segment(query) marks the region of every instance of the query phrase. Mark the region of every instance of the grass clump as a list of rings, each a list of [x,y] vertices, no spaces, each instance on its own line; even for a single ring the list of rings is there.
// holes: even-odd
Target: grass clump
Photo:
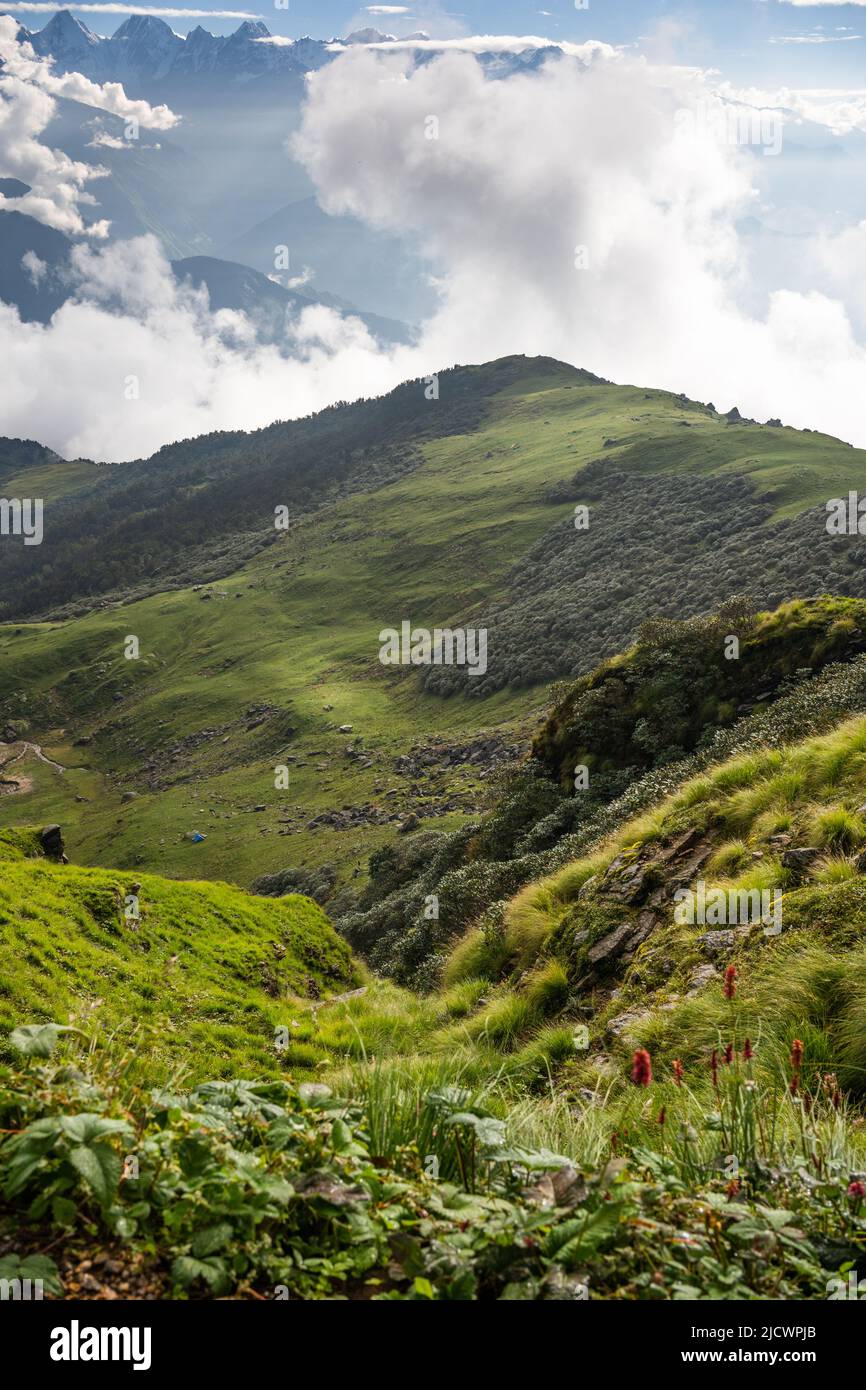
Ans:
[[[866,822],[861,815],[841,805],[837,805],[818,812],[814,817],[812,823],[812,831],[817,844],[832,849],[852,849],[861,845],[866,839]]]

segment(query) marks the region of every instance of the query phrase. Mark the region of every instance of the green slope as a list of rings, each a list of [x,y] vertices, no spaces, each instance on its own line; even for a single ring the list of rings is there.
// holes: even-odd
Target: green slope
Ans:
[[[85,1036],[61,1034],[56,1057],[32,1056],[33,1038],[19,1031],[0,1059],[0,1176],[8,1217],[25,1235],[10,1244],[17,1256],[56,1248],[59,1231],[111,1248],[121,1263],[156,1252],[151,1288],[176,1296],[187,1289],[269,1298],[283,1284],[293,1297],[723,1299],[823,1299],[863,1265],[866,1054],[866,658],[853,654],[739,721],[703,753],[648,773],[660,780],[645,812],[588,837],[587,846],[497,905],[450,947],[442,987],[424,998],[355,974],[347,949],[307,899],[255,900],[223,884],[187,883],[45,862],[34,829],[0,832],[0,937],[15,970],[0,994],[0,1026],[72,1022]],[[761,922],[688,924],[675,916],[676,891],[701,883],[727,892],[780,891],[781,931],[768,936]],[[859,606],[820,604],[768,616],[757,627],[776,677],[844,617],[861,619]],[[224,1084],[151,1090],[181,1067],[193,1083],[218,1073]],[[143,915],[134,932],[121,911],[136,881]],[[274,1027],[288,1029],[286,1050],[273,1049]],[[641,704],[633,683],[631,719]]]
[[[296,998],[325,996],[354,986],[357,976],[348,950],[317,905],[295,894],[276,901],[249,896],[220,883],[172,883],[151,875],[139,876],[52,863],[39,856],[32,831],[0,834],[0,955],[4,961],[0,991],[0,1029],[5,1033],[17,1024],[53,1022],[133,1042],[150,1075],[163,1080],[174,1074],[193,1079],[222,1075],[276,1073],[282,1061],[274,1047],[275,1027],[289,1027]]]
[[[411,455],[409,466],[385,484],[365,473],[362,487],[326,499],[223,581],[160,593],[58,623],[8,623],[0,628],[0,721],[23,721],[24,737],[67,770],[62,774],[22,747],[0,753],[8,785],[19,778],[22,790],[0,795],[0,822],[60,821],[76,859],[181,876],[217,877],[246,885],[259,873],[332,862],[342,886],[359,887],[368,854],[393,840],[400,821],[415,814],[431,829],[451,830],[480,809],[489,767],[467,759],[415,776],[397,773],[394,760],[416,744],[467,744],[484,731],[526,748],[543,712],[543,686],[551,677],[591,668],[597,643],[612,652],[646,614],[632,606],[644,583],[639,573],[621,598],[601,591],[592,611],[573,616],[544,588],[528,605],[545,620],[539,633],[527,629],[536,655],[523,683],[474,700],[472,687],[446,701],[423,687],[416,672],[380,666],[377,633],[406,619],[431,627],[508,609],[512,569],[558,527],[569,528],[574,474],[601,456],[639,481],[662,470],[706,481],[746,477],[763,507],[767,542],[775,543],[774,516],[866,483],[866,455],[822,435],[731,423],[702,406],[667,393],[610,386],[548,359],[508,361],[443,375],[440,402],[424,402],[421,383],[369,407],[346,407],[347,419],[368,430],[366,458]],[[149,464],[112,469],[98,490],[128,484],[133,501],[151,480],[169,529],[175,525],[172,488],[185,507],[184,470],[194,464],[197,496],[215,497],[248,449],[269,449],[260,525],[273,541],[273,490],[280,482],[282,425],[259,436],[221,436],[165,451]],[[784,592],[827,588],[856,593],[866,584],[866,570],[841,558],[823,585],[813,550],[797,544],[774,583]],[[320,428],[341,439],[340,410],[304,423],[308,449]],[[365,808],[346,829],[309,823],[342,807]],[[116,542],[109,533],[76,550],[82,563]],[[64,487],[64,516],[74,528],[75,491]],[[139,637],[140,660],[124,660],[125,637]],[[275,767],[290,766],[289,789],[275,790]],[[694,599],[700,609],[728,597],[726,591]],[[65,563],[46,543],[38,564]],[[703,542],[710,562],[717,544],[710,530]],[[182,837],[192,829],[207,835],[197,846]],[[664,581],[666,554],[650,556]],[[665,587],[675,608],[679,590],[673,579]]]

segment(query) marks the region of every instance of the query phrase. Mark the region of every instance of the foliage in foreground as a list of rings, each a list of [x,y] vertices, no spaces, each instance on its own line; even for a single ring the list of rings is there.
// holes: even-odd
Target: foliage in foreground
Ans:
[[[757,1092],[746,1063],[731,1066],[713,1110],[696,1129],[692,1099],[619,1142],[606,1161],[588,1172],[550,1152],[519,1148],[507,1140],[506,1127],[467,1090],[450,1086],[428,1093],[413,1112],[404,1106],[380,1153],[371,1143],[371,1096],[352,1103],[313,1083],[223,1081],[203,1084],[183,1096],[152,1090],[134,1079],[136,1059],[63,1041],[66,1058],[55,1060],[59,1028],[19,1028],[11,1041],[24,1060],[0,1074],[0,1188],[7,1217],[46,1244],[72,1231],[145,1252],[163,1270],[165,1295],[438,1300],[497,1299],[687,1299],[824,1298],[843,1286],[866,1236],[863,1182],[845,1167],[844,1126],[831,1094],[817,1095],[798,1111],[799,1141],[777,1145],[762,1117],[793,1099],[790,1088],[773,1096]],[[733,1181],[724,1170],[724,1151],[733,1141],[741,1154],[740,1176]],[[640,1089],[650,1090],[649,1068],[643,1063],[633,1074]],[[19,1256],[22,1268],[38,1254],[32,1248]]]

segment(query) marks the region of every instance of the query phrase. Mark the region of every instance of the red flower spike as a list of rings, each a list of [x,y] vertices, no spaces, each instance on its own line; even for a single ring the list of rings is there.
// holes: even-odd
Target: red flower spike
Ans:
[[[652,1070],[650,1054],[644,1049],[639,1049],[634,1052],[632,1064],[631,1079],[635,1085],[646,1087],[652,1082]]]

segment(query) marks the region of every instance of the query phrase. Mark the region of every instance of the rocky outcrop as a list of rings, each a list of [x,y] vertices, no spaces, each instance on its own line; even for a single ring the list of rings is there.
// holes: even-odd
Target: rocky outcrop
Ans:
[[[54,824],[45,827],[40,831],[39,838],[41,847],[46,857],[61,863],[68,863],[65,852],[65,848],[60,825]]]

